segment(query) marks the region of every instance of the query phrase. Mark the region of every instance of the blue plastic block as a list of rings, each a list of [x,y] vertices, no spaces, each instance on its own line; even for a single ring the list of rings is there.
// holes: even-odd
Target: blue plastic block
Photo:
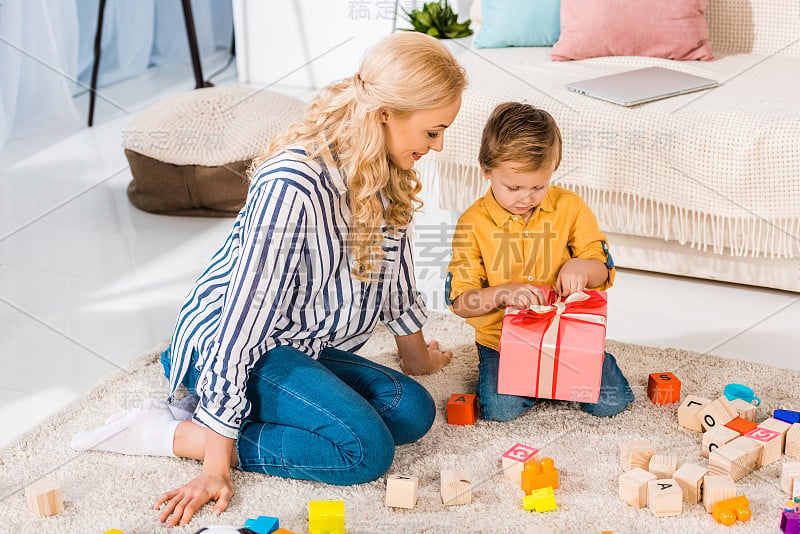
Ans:
[[[775,418],[791,424],[800,423],[800,412],[788,410],[779,410],[777,409],[773,411],[773,417]]]
[[[265,516],[260,516],[256,519],[249,519],[246,521],[244,526],[257,534],[270,534],[279,529],[279,519],[275,517]]]

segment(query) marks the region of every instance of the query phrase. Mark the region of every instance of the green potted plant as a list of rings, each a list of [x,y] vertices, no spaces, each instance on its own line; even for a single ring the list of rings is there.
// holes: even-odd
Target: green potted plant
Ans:
[[[449,40],[464,39],[455,47],[450,47],[453,52],[469,47],[465,42],[474,32],[469,28],[472,20],[468,19],[461,23],[457,22],[458,16],[446,0],[439,0],[425,3],[422,8],[409,11],[403,8],[406,20],[411,24],[412,28],[405,31],[415,31],[427,34],[442,40]]]

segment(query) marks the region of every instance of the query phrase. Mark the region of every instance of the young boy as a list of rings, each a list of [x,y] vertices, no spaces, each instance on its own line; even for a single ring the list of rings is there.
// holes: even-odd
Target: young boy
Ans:
[[[504,103],[496,107],[483,130],[479,157],[482,173],[490,182],[490,190],[460,217],[453,239],[453,256],[448,269],[445,292],[451,309],[475,328],[480,361],[477,392],[483,417],[490,420],[509,421],[519,416],[535,404],[535,398],[498,394],[499,343],[505,306],[523,309],[540,302],[542,295],[534,285],[551,286],[563,297],[585,289],[606,289],[613,284],[615,272],[605,236],[599,229],[595,216],[578,195],[560,187],[550,185],[551,177],[561,161],[562,143],[560,131],[551,115],[528,104]],[[634,398],[628,382],[620,370],[613,355],[606,352],[602,372],[600,398],[598,404],[580,403],[583,410],[595,416],[613,416],[622,411]]]

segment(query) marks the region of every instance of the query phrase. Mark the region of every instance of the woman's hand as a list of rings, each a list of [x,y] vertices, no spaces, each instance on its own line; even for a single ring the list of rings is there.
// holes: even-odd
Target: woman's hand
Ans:
[[[167,526],[172,527],[177,525],[184,526],[188,524],[195,512],[211,500],[215,499],[216,503],[213,508],[213,513],[218,515],[227,508],[234,491],[234,487],[230,477],[222,474],[213,474],[201,473],[201,475],[177,489],[165,493],[155,502],[154,509],[158,510],[162,505],[166,503],[159,516],[159,521],[167,522]]]
[[[423,375],[436,373],[448,363],[452,357],[452,351],[440,351],[437,340],[426,344],[421,330],[413,334],[394,337],[396,342],[401,360],[400,365],[402,371],[408,375]]]
[[[430,363],[426,373],[419,373],[422,374],[432,374],[437,372],[449,363],[452,358],[453,354],[451,350],[441,351],[439,348],[439,341],[432,341],[426,344]]]

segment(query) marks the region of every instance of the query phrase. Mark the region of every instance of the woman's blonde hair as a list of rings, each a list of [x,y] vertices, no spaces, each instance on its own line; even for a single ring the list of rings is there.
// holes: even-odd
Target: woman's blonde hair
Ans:
[[[384,255],[381,245],[383,237],[382,228],[392,232],[409,224],[413,214],[423,204],[417,196],[421,189],[421,183],[415,171],[398,169],[388,158],[380,110],[389,110],[402,119],[417,111],[447,106],[458,98],[466,86],[465,72],[452,55],[437,39],[414,31],[392,34],[378,42],[365,55],[357,74],[323,88],[310,105],[301,121],[290,126],[286,133],[276,136],[262,155],[254,160],[251,170],[255,169],[269,157],[291,146],[303,146],[311,159],[320,155],[331,165],[335,154],[348,188],[348,201],[351,212],[350,245],[356,261],[351,274],[361,280],[372,280]],[[383,194],[389,201],[385,213],[381,199]]]

